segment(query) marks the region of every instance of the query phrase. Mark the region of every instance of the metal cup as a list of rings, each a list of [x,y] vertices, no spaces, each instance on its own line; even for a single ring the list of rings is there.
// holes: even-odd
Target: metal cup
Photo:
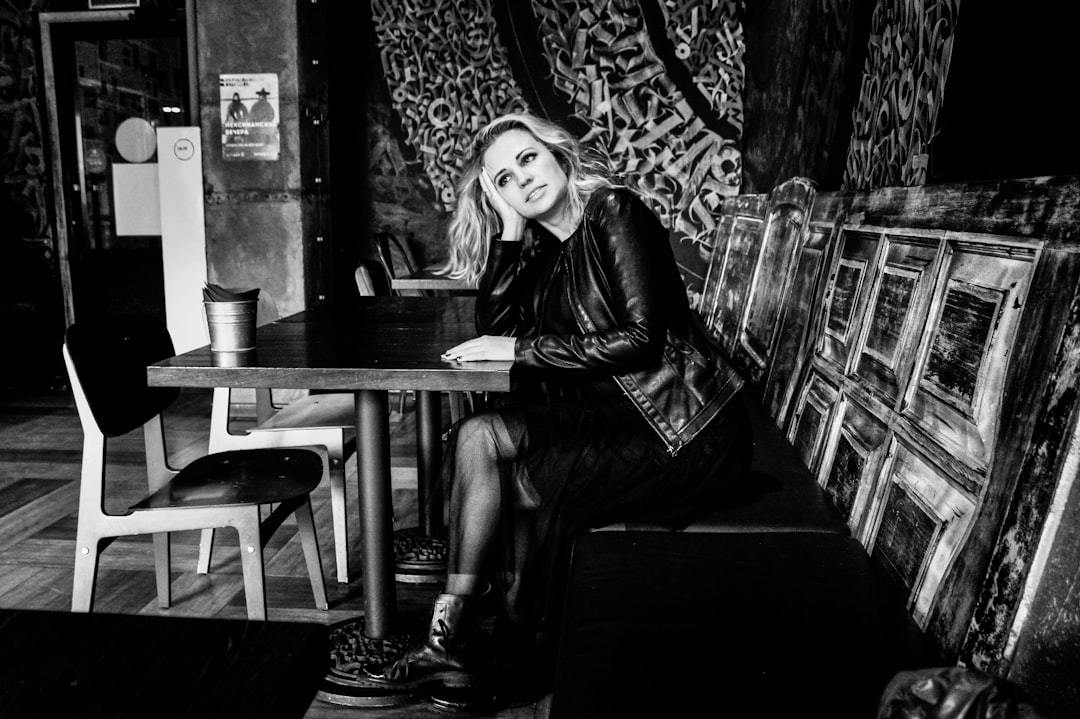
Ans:
[[[254,350],[257,309],[257,300],[242,300],[238,301],[204,301],[211,350],[217,352],[244,352]]]

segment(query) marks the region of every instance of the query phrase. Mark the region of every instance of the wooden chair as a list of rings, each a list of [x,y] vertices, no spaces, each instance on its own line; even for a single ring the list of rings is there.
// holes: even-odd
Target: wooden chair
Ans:
[[[383,231],[375,234],[375,246],[380,260],[389,279],[416,274],[418,267],[417,261],[407,244],[400,242],[395,235],[389,232]],[[428,290],[410,289],[393,290],[392,294],[403,296],[425,296],[430,294]]]
[[[215,388],[212,401],[209,449],[211,453],[233,450],[298,447],[315,448],[325,454],[324,477],[330,489],[335,555],[336,578],[339,583],[349,583],[348,508],[346,490],[346,459],[354,450],[355,402],[353,393],[294,394],[286,403],[276,404],[270,389],[255,389],[256,424],[242,432],[233,432],[231,426],[234,419],[233,404],[238,392],[229,388]],[[212,557],[214,529],[207,529],[202,533],[197,569],[200,574],[208,574]],[[278,319],[276,307],[272,302],[260,306],[260,324]]]
[[[248,618],[265,620],[263,546],[288,515],[295,516],[317,608],[328,609],[310,498],[322,475],[322,464],[317,453],[303,449],[270,449],[225,452],[203,456],[178,471],[168,467],[161,414],[178,397],[179,389],[147,387],[146,365],[175,354],[167,328],[156,318],[127,316],[76,322],[66,330],[63,353],[84,435],[72,604],[72,611],[91,612],[100,553],[119,536],[153,534],[158,599],[162,609],[170,606],[169,532],[231,526],[238,532]],[[106,441],[143,427],[149,494],[118,515],[106,511]],[[276,505],[264,521],[259,508]]]

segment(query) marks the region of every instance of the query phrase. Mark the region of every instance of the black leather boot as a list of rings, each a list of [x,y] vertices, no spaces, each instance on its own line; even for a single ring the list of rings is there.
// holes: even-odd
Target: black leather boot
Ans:
[[[476,634],[470,603],[472,597],[450,594],[439,594],[433,602],[433,611],[426,635],[402,656],[384,667],[365,670],[370,678],[405,687],[417,686],[437,682],[448,687],[469,687],[477,683]]]

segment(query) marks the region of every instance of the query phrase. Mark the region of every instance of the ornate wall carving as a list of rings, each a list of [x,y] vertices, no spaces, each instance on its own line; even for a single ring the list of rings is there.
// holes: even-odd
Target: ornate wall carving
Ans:
[[[711,240],[714,213],[722,197],[738,193],[742,166],[737,145],[742,126],[741,59],[744,48],[734,0],[713,0],[703,3],[665,1],[660,4],[668,41],[694,82],[691,91],[700,94],[713,117],[701,118],[655,51],[639,2],[533,0],[532,4],[552,85],[569,100],[575,115],[590,127],[583,140],[606,155],[617,173],[627,176],[674,232],[701,244]],[[409,143],[417,151],[446,211],[453,209],[455,181],[471,135],[481,124],[503,112],[528,108],[507,61],[489,1],[471,3],[372,0],[372,7],[386,81]],[[710,128],[717,120],[730,130],[728,138]]]
[[[854,129],[849,148],[843,182],[844,189],[868,189],[889,186],[916,186],[925,184],[930,147],[944,96],[960,0],[879,0],[872,14],[868,55],[865,63],[859,98],[853,112]]]
[[[0,0],[0,147],[4,148],[0,166],[3,176],[3,191],[9,195],[12,207],[25,214],[26,218],[18,223],[26,237],[47,238],[49,234],[46,198],[46,170],[43,143],[42,118],[38,109],[37,62],[33,13],[40,9],[41,2],[32,2],[29,7],[7,0]],[[3,219],[10,229],[15,223],[9,216]],[[42,246],[42,252],[51,254],[51,244]]]
[[[742,93],[743,87],[743,60],[745,45],[741,24],[737,20],[737,0],[711,0],[707,2],[695,2],[691,0],[663,0],[660,4],[665,16],[666,33],[673,44],[675,56],[684,63],[691,74],[694,85],[705,98],[713,110],[741,132],[743,121]]]
[[[381,51],[382,67],[394,107],[398,114],[408,142],[417,152],[444,208],[451,211],[455,200],[454,184],[462,168],[472,135],[485,123],[503,113],[528,109],[512,75],[496,31],[489,0],[464,3],[442,0],[372,0],[372,12]]]

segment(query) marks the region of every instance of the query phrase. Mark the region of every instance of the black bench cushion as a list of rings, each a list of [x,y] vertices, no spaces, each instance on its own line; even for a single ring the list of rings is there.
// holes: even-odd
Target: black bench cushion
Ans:
[[[850,536],[821,533],[700,534],[652,532],[595,532],[580,537],[574,544],[550,717],[653,716],[778,717],[827,716],[832,719],[873,717],[883,690],[896,671],[941,664],[898,598],[879,576],[861,545]]]
[[[682,531],[693,532],[818,532],[847,534],[849,530],[846,523],[832,502],[801,461],[794,449],[759,403],[751,399],[736,399],[745,403],[754,434],[754,454],[750,473],[734,493],[721,504],[711,508]],[[605,531],[627,530],[662,531],[666,527],[640,522],[623,522],[598,528]]]
[[[322,624],[199,618],[169,617],[0,609],[0,700],[0,716],[10,719],[46,716],[127,719],[151,717],[304,717],[328,669],[328,628]]]

